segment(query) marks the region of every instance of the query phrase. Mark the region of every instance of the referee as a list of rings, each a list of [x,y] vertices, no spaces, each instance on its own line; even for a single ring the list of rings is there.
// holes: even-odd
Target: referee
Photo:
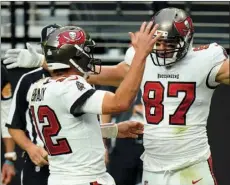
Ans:
[[[49,73],[42,68],[37,69],[23,75],[20,79],[16,87],[14,94],[7,124],[6,124],[13,139],[22,149],[26,151],[24,156],[25,158],[23,167],[21,175],[21,185],[47,185],[48,181],[49,171],[48,167],[48,163],[45,158],[47,156],[47,152],[43,147],[42,141],[38,137],[33,124],[32,123],[32,117],[29,111],[28,103],[26,99],[27,93],[31,84],[35,82],[44,77],[49,76]],[[48,25],[42,29],[41,36],[42,46],[47,37],[51,31],[55,29],[61,27],[55,24],[53,25]],[[19,52],[16,48],[13,51]],[[23,60],[23,58],[20,59]]]

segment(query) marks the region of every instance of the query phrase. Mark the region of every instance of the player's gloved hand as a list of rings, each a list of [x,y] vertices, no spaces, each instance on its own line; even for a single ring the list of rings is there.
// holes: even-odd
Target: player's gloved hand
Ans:
[[[26,43],[27,47],[27,49],[8,49],[4,57],[3,63],[6,64],[6,68],[8,69],[17,68],[15,67],[30,68],[38,67],[42,66],[44,60],[44,56],[41,54],[37,53],[36,49],[32,47],[29,43]]]

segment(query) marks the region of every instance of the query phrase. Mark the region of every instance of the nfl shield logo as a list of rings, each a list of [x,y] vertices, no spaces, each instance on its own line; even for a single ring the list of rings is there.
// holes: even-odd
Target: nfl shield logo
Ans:
[[[46,36],[47,36],[57,28],[50,27],[46,29],[48,30],[47,31]]]

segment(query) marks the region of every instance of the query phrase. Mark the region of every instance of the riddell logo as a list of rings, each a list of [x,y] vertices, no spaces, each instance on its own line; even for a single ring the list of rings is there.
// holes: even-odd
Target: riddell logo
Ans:
[[[198,180],[194,180],[193,179],[192,184],[196,184],[204,178],[202,178]]]

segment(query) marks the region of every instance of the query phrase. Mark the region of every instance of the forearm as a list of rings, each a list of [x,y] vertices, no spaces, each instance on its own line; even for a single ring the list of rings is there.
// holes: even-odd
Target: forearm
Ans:
[[[12,152],[14,152],[15,147],[15,143],[13,139],[11,138],[3,138],[3,140],[5,147],[5,153]]]
[[[119,63],[121,64],[119,64],[115,66],[103,66],[102,65],[100,74],[94,75],[90,75],[87,80],[88,83],[98,85],[106,85],[118,87],[124,78],[124,75],[125,77],[127,71],[125,70],[120,69],[120,66],[125,64]],[[99,71],[99,66],[97,66],[97,71]]]
[[[111,114],[105,114],[107,115],[104,114],[102,115],[101,116],[101,124],[110,123],[112,118]]]
[[[122,82],[119,87],[116,91],[115,96],[115,102],[120,105],[124,105],[125,109],[123,110],[127,110],[133,101],[137,94],[140,88],[140,86],[142,79],[145,67],[145,63],[146,57],[143,57],[143,55],[138,55],[140,54],[136,53],[133,59],[132,65],[130,67],[129,71]]]
[[[215,78],[215,80],[216,82],[228,85],[230,85],[230,71],[229,67],[230,63],[229,64],[229,59],[225,59],[227,60],[224,60],[222,64],[220,64],[221,66],[219,70],[217,67],[218,71],[218,72]],[[215,68],[214,69],[215,71]]]
[[[32,145],[34,145],[31,141],[26,135],[24,131],[19,129],[15,129],[9,128],[9,132],[13,139],[15,143],[19,145],[20,147],[21,148],[26,151],[27,151],[28,148]]]

